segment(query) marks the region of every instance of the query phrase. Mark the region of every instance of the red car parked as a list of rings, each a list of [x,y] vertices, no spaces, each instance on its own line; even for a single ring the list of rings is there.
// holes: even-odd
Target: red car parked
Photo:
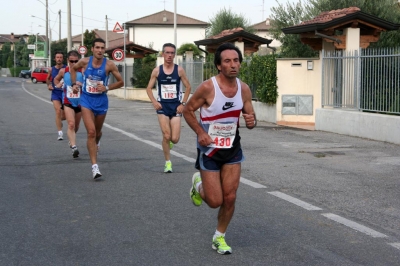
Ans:
[[[47,67],[38,67],[40,68],[36,68],[31,74],[31,79],[33,83],[41,82],[45,83],[49,70]]]

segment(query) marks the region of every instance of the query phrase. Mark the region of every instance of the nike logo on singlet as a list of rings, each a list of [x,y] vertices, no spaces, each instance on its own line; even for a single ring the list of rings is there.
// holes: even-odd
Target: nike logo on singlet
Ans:
[[[222,110],[224,110],[224,111],[234,107],[234,102],[226,102],[224,106],[223,105]]]

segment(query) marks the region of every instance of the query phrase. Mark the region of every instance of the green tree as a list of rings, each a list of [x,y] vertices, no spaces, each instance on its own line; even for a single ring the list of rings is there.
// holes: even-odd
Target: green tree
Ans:
[[[193,51],[193,58],[199,58],[203,57],[203,55],[201,51],[195,44],[191,43],[184,43],[177,49],[177,53],[178,55],[182,55],[185,54],[186,51]]]
[[[396,23],[400,23],[400,10],[396,3],[398,2],[394,0],[366,1],[367,0],[313,0],[303,1],[299,0],[296,4],[288,2],[284,5],[279,3],[277,7],[271,8],[271,27],[270,32],[274,38],[282,42],[281,51],[281,57],[309,57],[318,55],[310,47],[301,43],[300,38],[298,34],[293,34],[283,35],[282,28],[298,25],[303,21],[309,20],[317,16],[322,12],[346,8],[354,6],[359,7],[361,11],[391,22]],[[380,39],[377,43],[371,43],[371,47],[392,47],[397,46],[400,41],[400,31],[382,32]]]
[[[87,29],[84,33],[84,46],[86,46],[87,50],[87,54],[85,55],[86,57],[91,56],[93,55],[92,50],[91,52],[92,44],[93,40],[97,38],[95,32],[93,30],[89,32]]]
[[[157,55],[158,54],[149,54],[151,55],[147,55],[143,58],[137,58],[134,60],[133,69],[133,77],[131,80],[132,85],[136,88],[146,88],[151,75],[152,71],[156,65]]]
[[[206,30],[206,36],[208,37],[213,36],[218,34],[224,30],[231,29],[239,27],[243,28],[245,31],[253,33],[254,31],[250,24],[249,20],[244,17],[243,15],[239,15],[232,12],[230,8],[228,9],[224,8],[222,9],[210,19],[209,23],[210,25]]]
[[[63,39],[60,41],[55,41],[51,43],[51,66],[55,65],[54,56],[56,51],[61,51],[64,55],[64,64],[66,64],[67,39]]]
[[[2,63],[1,67],[8,67],[7,64],[9,58],[13,56],[13,52],[11,50],[11,43],[7,42],[8,43],[4,43],[2,47]]]

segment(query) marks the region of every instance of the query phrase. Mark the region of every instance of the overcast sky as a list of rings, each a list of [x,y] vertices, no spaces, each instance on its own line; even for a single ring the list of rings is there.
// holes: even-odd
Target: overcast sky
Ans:
[[[90,30],[94,29],[105,30],[105,17],[107,16],[109,20],[107,29],[112,30],[117,22],[121,24],[125,22],[153,14],[161,11],[165,9],[174,13],[174,5],[176,1],[177,13],[183,15],[196,19],[207,22],[219,11],[224,8],[230,8],[232,12],[243,15],[249,20],[251,24],[256,24],[266,19],[271,13],[270,8],[278,5],[277,1],[284,4],[288,2],[297,2],[297,0],[187,0],[115,0],[71,0],[71,5],[72,35],[82,34],[82,12],[83,14],[83,30],[89,29]],[[0,25],[0,34],[9,34],[12,32],[16,34],[40,34],[45,35],[45,28],[46,10],[45,6],[46,0],[8,0],[2,2],[1,6]],[[67,37],[67,0],[48,0],[50,26],[52,30],[52,40],[58,39],[59,33],[59,10],[61,10],[61,38]]]

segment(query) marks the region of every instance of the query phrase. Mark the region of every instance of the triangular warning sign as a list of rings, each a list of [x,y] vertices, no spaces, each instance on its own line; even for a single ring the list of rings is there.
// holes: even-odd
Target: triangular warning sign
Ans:
[[[114,27],[113,32],[123,32],[123,29],[119,23],[117,22]]]

